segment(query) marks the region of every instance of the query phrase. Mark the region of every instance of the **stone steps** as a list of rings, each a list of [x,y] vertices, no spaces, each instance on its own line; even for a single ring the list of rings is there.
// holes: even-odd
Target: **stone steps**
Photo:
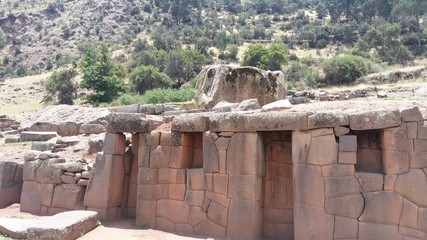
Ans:
[[[68,211],[52,216],[34,220],[34,219],[2,218],[0,218],[0,233],[6,234],[14,239],[32,239],[36,240],[53,239],[71,240],[79,238],[99,225],[99,220],[97,212],[89,211]]]

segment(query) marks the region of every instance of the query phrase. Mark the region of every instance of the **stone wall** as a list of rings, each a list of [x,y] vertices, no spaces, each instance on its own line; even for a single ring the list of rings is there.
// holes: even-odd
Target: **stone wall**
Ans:
[[[22,180],[23,168],[22,164],[20,164],[13,162],[0,162],[0,207],[3,207],[13,203],[18,203],[20,200],[22,185]]]

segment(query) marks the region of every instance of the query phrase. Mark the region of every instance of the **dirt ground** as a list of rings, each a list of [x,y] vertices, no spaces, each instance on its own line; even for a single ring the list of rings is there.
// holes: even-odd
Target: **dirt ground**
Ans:
[[[135,219],[131,218],[126,219],[122,219],[114,221],[107,221],[100,223],[102,224],[90,232],[78,239],[81,240],[90,240],[109,239],[116,240],[122,239],[131,240],[135,239],[152,240],[176,240],[209,239],[211,238],[201,238],[196,236],[190,237],[186,236],[182,236],[175,234],[149,229],[138,229],[135,225]],[[42,216],[37,216],[27,213],[20,212],[19,210],[20,204],[14,204],[10,206],[2,209],[0,209],[0,217],[5,218],[35,219],[47,218]],[[9,239],[0,235],[0,240]]]

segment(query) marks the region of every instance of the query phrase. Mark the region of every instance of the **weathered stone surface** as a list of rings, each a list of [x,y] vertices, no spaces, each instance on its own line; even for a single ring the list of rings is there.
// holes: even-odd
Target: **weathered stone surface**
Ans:
[[[379,191],[381,192],[362,193],[365,200],[365,208],[362,214],[359,219],[359,221],[364,222],[378,223],[389,224],[393,224],[398,225],[400,219],[403,200],[401,196],[393,192]]]
[[[143,200],[139,200],[137,201],[136,210],[137,214],[136,215],[136,224],[137,226],[146,225],[150,228],[155,228],[156,226],[156,220],[157,206],[156,201]]]
[[[227,227],[228,213],[228,209],[216,203],[212,202],[209,206],[208,212],[207,213],[210,220],[224,227]]]
[[[425,233],[427,234],[427,208],[419,208],[418,219],[418,229],[419,229]]]
[[[205,190],[206,188],[205,176],[203,172],[203,169],[188,169],[187,172],[187,189],[190,190]]]
[[[323,207],[315,207],[297,203],[294,209],[295,217],[294,215],[295,225],[295,239],[333,239],[334,217],[333,215],[326,214]]]
[[[409,172],[403,175],[399,175],[396,181],[395,188],[394,190],[402,196],[407,199],[421,207],[427,207],[427,178],[423,171],[419,169],[411,169]]]
[[[189,114],[183,114],[174,118],[172,122],[172,131],[175,132],[203,132],[208,130],[209,128],[209,122],[208,117],[204,116],[205,115]]]
[[[227,173],[238,175],[255,175],[261,173],[262,165],[262,161],[259,159],[263,159],[262,152],[263,154],[262,147],[263,149],[261,138],[258,133],[236,133],[230,138],[229,147],[227,153]]]
[[[260,200],[261,196],[261,177],[253,175],[229,175],[228,197],[232,199],[258,200]]]
[[[425,152],[418,152],[414,151],[416,152],[410,152],[410,168],[427,168],[427,153]]]
[[[416,151],[427,152],[427,140],[414,140],[414,150]]]
[[[358,193],[362,193],[362,189],[359,183],[355,177],[351,176],[347,176],[343,177],[326,177],[325,180],[325,194],[327,198],[330,198],[344,196]]]
[[[357,153],[355,152],[339,152],[338,155],[338,163],[343,164],[349,164],[353,165],[357,163]]]
[[[399,109],[395,108],[391,109],[383,109],[367,111],[349,113],[350,125],[351,130],[360,130],[381,129],[391,127],[399,126],[401,123],[401,119]]]
[[[258,113],[248,114],[241,117],[243,120],[243,124],[240,122],[236,123],[239,130],[230,129],[224,131],[239,131],[243,126],[245,131],[255,132],[256,131],[275,131],[298,130],[308,130],[308,117],[307,113],[282,111],[278,112]]]
[[[402,226],[410,228],[416,228],[418,227],[417,224],[418,217],[419,207],[414,204],[411,202],[405,199],[403,199],[403,203],[402,210],[401,214],[400,219],[399,225]]]
[[[12,203],[16,203],[20,201],[22,188],[22,175],[23,169],[22,165],[18,165],[18,163],[12,162],[0,162],[0,207],[6,206]]]
[[[213,107],[212,108],[213,111],[222,112],[227,112],[232,111],[232,109],[238,106],[238,103],[230,103],[226,101],[220,101]]]
[[[402,127],[384,129],[382,136],[382,149],[388,150],[401,151],[412,151],[413,149],[413,141],[408,138],[408,134],[407,134],[405,125],[400,126]]]
[[[335,140],[335,135],[328,135],[326,136],[321,136],[312,138],[310,147],[307,160],[307,163],[311,164],[320,165],[326,165],[330,164],[337,163],[338,153],[338,145]],[[328,149],[328,152],[323,150]]]
[[[244,116],[243,113],[217,113],[219,114],[214,114],[210,116],[209,117],[209,130],[213,132],[243,132],[245,128]]]
[[[204,133],[203,140],[203,171],[206,173],[212,173],[219,172],[219,160],[218,151],[215,144],[215,138],[211,137],[212,133],[211,134],[209,131]]]
[[[411,122],[422,121],[423,119],[423,117],[418,106],[413,106],[415,107],[404,109],[401,112],[402,121],[407,122]]]
[[[240,102],[247,99],[256,98],[259,100],[260,105],[264,105],[273,101],[279,99],[279,95],[284,96],[285,88],[282,84],[282,81],[278,81],[278,76],[277,76],[271,72],[265,71],[252,67],[235,67],[227,65],[206,66],[198,76],[199,80],[196,85],[196,91],[197,105],[207,108],[211,108],[220,101],[235,102]]]
[[[357,137],[354,135],[345,135],[339,137],[339,151],[342,152],[356,152],[357,150]]]
[[[31,150],[42,151],[48,151],[52,150],[52,149],[55,144],[56,143],[48,142],[33,142],[31,145]]]
[[[360,222],[359,224],[358,239],[371,240],[385,239],[390,240],[399,240],[402,238],[401,237],[398,232],[398,226],[396,225],[382,224],[368,223]]]
[[[357,219],[355,219],[343,217],[336,216],[335,218],[334,235],[334,239],[357,239],[358,229],[358,223]]]
[[[355,195],[350,195],[342,197],[333,198],[329,198],[325,200],[325,209],[326,213],[332,214],[334,215],[356,219],[359,217],[364,209],[364,199],[361,194],[353,194]]]
[[[226,236],[226,228],[223,227],[219,225],[208,219],[205,220],[196,226],[194,228],[194,233],[211,237],[222,237]]]
[[[421,239],[425,239],[426,233],[423,232],[417,229],[410,228],[399,226],[399,234],[403,235],[403,240],[412,240]]]
[[[83,200],[83,199],[85,192],[85,187],[77,185],[78,184],[62,184],[56,186],[54,191],[52,203],[52,207],[62,208],[66,209],[73,210],[77,203]]]
[[[408,139],[417,139],[418,131],[418,123],[416,122],[410,122],[406,123],[406,130]]]
[[[104,125],[100,124],[82,124],[80,127],[79,132],[80,134],[84,134],[88,135],[93,134],[98,134],[106,132],[106,128]]]
[[[292,158],[294,162],[301,163],[305,163],[307,159],[309,150],[311,143],[311,135],[309,131],[294,131],[292,134]]]
[[[138,183],[144,185],[150,185],[157,184],[158,180],[158,175],[159,169],[149,168],[142,167],[144,168],[139,168],[138,175]]]
[[[193,226],[195,226],[207,219],[207,213],[204,211],[203,211],[201,207],[194,206],[190,206],[189,220],[189,224]]]
[[[214,187],[214,192],[227,196],[228,191],[228,187],[229,179],[228,174],[214,174]]]
[[[293,224],[294,220],[294,211],[292,210],[282,210],[278,209],[264,208],[263,211],[263,219],[264,223],[279,224]]]
[[[331,164],[333,165],[328,165],[322,166],[322,172],[323,176],[327,177],[336,176],[334,177],[343,176],[353,176],[354,174],[354,165],[344,164]]]
[[[280,100],[266,104],[267,105],[262,106],[261,111],[264,112],[275,111],[279,111],[289,109],[293,106],[292,105],[288,99],[283,99],[281,100]]]
[[[298,186],[294,191],[295,202],[309,205],[313,206],[324,207],[324,182],[322,174],[322,170],[320,166],[316,166],[301,164],[295,164],[293,172],[294,174],[294,186]]]
[[[229,138],[221,137],[219,138],[215,141],[215,144],[218,151],[226,151],[228,148],[229,142]]]
[[[185,201],[188,205],[193,206],[197,206],[201,207],[205,196],[205,191],[201,191],[187,190],[185,193]]]
[[[20,133],[20,140],[21,142],[28,141],[47,141],[53,138],[58,137],[58,134],[55,132],[44,132],[28,131],[24,131]]]
[[[104,144],[103,149],[104,153],[109,154],[124,154],[125,152],[126,143],[125,136],[121,133],[107,133],[105,136]]]
[[[236,110],[245,111],[260,109],[261,107],[257,98],[252,98],[254,99],[250,99],[244,100],[241,102],[239,104],[236,109]]]
[[[312,138],[317,137],[331,135],[335,134],[334,133],[332,128],[320,128],[316,129],[310,130],[311,136]]]
[[[163,146],[157,145],[159,146],[152,146],[150,152],[150,165],[148,165],[152,168],[166,168],[169,166],[169,162],[171,157],[171,153],[172,147],[170,146]],[[180,157],[178,156],[173,156],[176,157]]]
[[[64,163],[58,164],[59,168],[64,171],[75,173],[83,172],[84,171],[88,170],[87,165],[80,162],[67,162],[69,163]]]
[[[50,160],[45,160],[41,161],[41,164],[37,166],[36,173],[35,172],[37,182],[49,184],[50,183],[54,184],[58,184],[62,182],[61,177],[62,172],[58,165],[58,164],[66,160],[62,159],[48,159]],[[25,168],[25,163],[24,166]],[[24,179],[26,178],[25,176]]]
[[[107,117],[107,132],[113,133],[126,132],[135,133],[133,132],[143,133],[148,132],[152,129],[159,125],[163,122],[161,117],[153,116],[146,116],[142,114],[136,113],[110,113]]]
[[[171,221],[176,224],[179,223],[183,224],[188,223],[189,211],[189,206],[185,203],[181,201],[171,200],[162,199],[157,201],[157,216],[160,217],[165,218]]]
[[[384,190],[389,191],[393,191],[394,189],[395,183],[397,179],[397,175],[385,175],[384,178],[384,187],[383,185]]]
[[[342,136],[348,134],[350,131],[350,129],[346,127],[345,127],[337,126],[339,127],[334,127],[334,134],[337,136]]]
[[[345,116],[341,110],[326,110],[322,111],[319,111],[312,114],[308,116],[308,127],[311,129],[318,128],[335,127],[340,126],[349,125],[349,120],[347,116]]]
[[[227,232],[227,237],[231,239],[260,239],[262,234],[261,223],[261,215],[262,217],[261,208],[261,204],[257,201],[248,200],[232,199],[230,205],[229,210],[229,214]]]
[[[20,201],[21,205],[20,206],[20,210],[23,212],[28,212],[34,214],[40,214],[41,206],[41,200],[39,194],[39,185],[34,181],[24,181],[22,189],[22,192]]]
[[[427,138],[427,121],[419,121],[418,124],[417,134],[417,138],[420,139],[426,140]]]
[[[384,177],[382,174],[370,173],[360,173],[358,171],[355,175],[361,186],[362,186],[363,192],[371,192],[380,191],[383,189],[383,185]]]

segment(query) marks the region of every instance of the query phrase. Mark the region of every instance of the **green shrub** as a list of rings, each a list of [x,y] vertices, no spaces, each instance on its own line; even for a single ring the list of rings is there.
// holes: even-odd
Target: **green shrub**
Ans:
[[[6,44],[6,36],[4,32],[0,26],[0,49],[4,48],[4,47]]]
[[[140,99],[140,103],[153,103],[153,104],[157,103],[178,102],[182,102],[189,101],[193,99],[195,95],[195,93],[194,89],[190,88],[186,88],[174,89],[169,88],[165,89],[157,88],[158,89],[154,89],[146,91],[144,95],[142,95]]]
[[[282,65],[286,64],[288,60],[288,51],[287,47],[283,44],[279,43],[273,43],[268,47],[262,44],[254,44],[250,46],[245,52],[243,58],[243,65],[256,67],[267,70],[280,70]]]
[[[164,73],[159,71],[156,67],[150,66],[141,66],[134,69],[130,74],[129,78],[132,91],[142,94],[146,91],[151,89],[158,88],[167,88],[172,86],[173,81]]]
[[[44,97],[42,101],[45,102],[52,102],[60,104],[67,104],[72,105],[77,96],[77,84],[74,80],[78,73],[76,69],[64,69],[66,70],[56,71],[42,84],[45,88],[46,92]]]
[[[370,61],[362,57],[349,54],[342,54],[334,57],[325,63],[323,70],[325,74],[325,79],[328,84],[334,85],[349,84],[353,82],[357,79],[368,74],[371,70],[371,66]]]

